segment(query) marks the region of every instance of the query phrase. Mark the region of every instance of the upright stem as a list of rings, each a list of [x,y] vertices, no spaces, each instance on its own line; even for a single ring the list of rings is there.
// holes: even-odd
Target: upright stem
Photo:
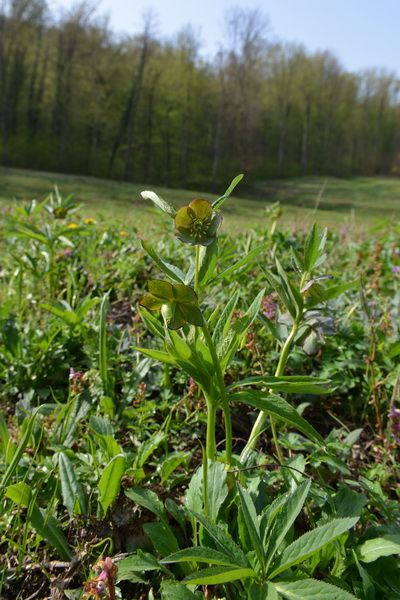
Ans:
[[[207,399],[207,423],[206,446],[206,460],[214,461],[216,453],[216,441],[215,437],[216,421],[216,407],[214,402]]]
[[[266,412],[261,411],[259,414],[253,427],[246,445],[241,454],[241,459],[244,463],[249,455],[251,450],[255,448],[259,437],[264,430],[265,422],[268,416]],[[289,335],[283,346],[275,373],[276,378],[283,375],[284,371],[291,348],[299,327],[299,321],[295,320]],[[271,428],[275,446],[279,462],[282,462],[283,457],[279,445],[274,420],[271,417]]]
[[[203,319],[203,324],[202,328],[206,342],[210,352],[213,363],[221,397],[220,399],[224,415],[226,446],[225,449],[225,461],[227,465],[230,465],[232,460],[232,426],[229,402],[226,393],[223,375],[218,357],[216,351],[215,346],[210,333],[205,319]],[[213,399],[213,405],[217,405],[217,399]],[[215,439],[215,422],[214,424],[214,441]]]
[[[194,286],[194,290],[198,297],[199,293],[199,278],[200,258],[200,246],[196,244],[195,263]]]

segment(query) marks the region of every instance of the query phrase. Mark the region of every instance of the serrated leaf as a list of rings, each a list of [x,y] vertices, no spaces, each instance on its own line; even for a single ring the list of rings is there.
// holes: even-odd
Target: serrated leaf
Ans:
[[[167,522],[165,510],[163,504],[159,499],[157,495],[152,491],[148,489],[139,487],[136,487],[125,490],[125,495],[130,499],[136,503],[150,511],[158,517],[162,521]]]
[[[278,514],[274,523],[272,530],[266,529],[264,533],[264,540],[267,545],[268,553],[270,557],[269,564],[284,540],[286,535],[300,513],[303,507],[310,489],[311,483],[309,480],[299,485],[296,490],[287,496],[286,500]]]
[[[263,569],[265,562],[264,548],[260,536],[260,526],[259,521],[254,504],[247,490],[238,485],[238,490],[240,498],[242,512],[248,533],[254,550],[261,566]]]
[[[329,388],[330,381],[308,376],[283,376],[279,377],[269,376],[252,376],[236,382],[230,386],[230,389],[251,385],[262,385],[274,391],[286,393],[307,394],[324,394],[332,392]]]
[[[246,556],[240,547],[235,543],[230,535],[222,526],[214,524],[206,517],[192,510],[188,510],[201,524],[207,532],[213,539],[219,551],[231,557],[233,563],[246,567],[250,566],[246,557]]]
[[[117,498],[120,488],[121,479],[123,475],[125,467],[125,457],[122,455],[117,455],[109,462],[103,471],[98,484],[99,498],[99,502],[102,508],[104,514],[106,513],[108,508]]]
[[[69,459],[64,453],[59,453],[59,472],[63,502],[71,516],[74,514],[87,514],[87,504],[86,495],[81,485],[77,479],[75,474],[73,465]]]
[[[381,557],[400,554],[400,535],[392,535],[388,534],[381,537],[368,540],[358,547],[358,556],[361,561],[365,563],[369,563],[374,561]]]
[[[273,583],[277,590],[282,596],[288,600],[357,600],[355,596],[338,587],[313,579],[303,579],[305,580],[285,582],[283,581]]]
[[[241,567],[240,568],[234,567],[212,567],[207,569],[203,569],[187,576],[184,580],[184,583],[200,585],[216,585],[231,582],[240,579],[244,579],[250,577],[257,577],[253,569]]]
[[[141,572],[152,571],[156,571],[162,569],[156,558],[152,554],[143,552],[139,550],[137,553],[127,556],[118,562],[118,581],[125,580],[130,580],[132,576],[136,578]]]
[[[269,394],[266,392],[256,392],[258,391],[247,392],[243,391],[234,393],[229,395],[229,402],[242,402],[265,412],[270,415],[299,430],[307,437],[319,445],[324,445],[324,440],[316,430],[303,418],[299,414],[290,404],[280,397]]]
[[[208,515],[211,520],[216,521],[220,509],[228,494],[227,475],[224,464],[214,461],[216,462],[209,462],[208,469],[208,486],[207,490],[208,496],[208,507],[209,513]]]
[[[169,526],[165,522],[159,523],[146,523],[143,525],[143,529],[150,539],[156,551],[162,556],[167,556],[178,551],[180,549],[176,538]]]
[[[338,537],[352,528],[359,519],[360,518],[350,518],[336,519],[311,531],[304,534],[286,548],[283,552],[277,563],[273,567],[270,576],[271,579],[288,568],[305,560]]]
[[[196,546],[198,547],[186,548],[168,556],[161,561],[162,564],[166,564],[180,562],[192,562],[207,563],[213,565],[221,565],[238,568],[242,568],[242,565],[234,564],[229,556],[217,550],[203,546]]]

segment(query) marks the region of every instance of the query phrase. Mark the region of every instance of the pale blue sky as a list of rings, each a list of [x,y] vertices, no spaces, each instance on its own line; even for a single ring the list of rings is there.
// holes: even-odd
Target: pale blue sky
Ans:
[[[370,67],[384,67],[400,75],[400,0],[217,0],[100,0],[98,13],[109,12],[113,28],[121,32],[134,33],[140,30],[142,22],[142,14],[151,8],[157,16],[157,31],[159,35],[167,37],[173,36],[181,27],[188,23],[200,32],[203,41],[202,56],[213,55],[217,48],[222,34],[223,15],[232,6],[259,8],[270,18],[270,38],[303,43],[309,50],[328,49],[334,52],[344,67],[355,72]],[[52,0],[53,6],[72,7],[74,0]]]

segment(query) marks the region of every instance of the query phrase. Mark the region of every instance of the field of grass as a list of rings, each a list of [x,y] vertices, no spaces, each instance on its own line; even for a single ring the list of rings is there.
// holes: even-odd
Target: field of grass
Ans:
[[[233,196],[224,208],[225,228],[229,231],[239,231],[249,227],[262,225],[268,218],[264,209],[272,202],[280,201],[283,209],[283,221],[295,228],[304,229],[315,220],[321,225],[336,228],[345,223],[360,229],[400,219],[400,179],[392,177],[361,177],[346,179],[315,177],[305,177],[254,183],[249,187],[244,183],[238,189],[240,196]],[[213,196],[200,190],[171,189],[145,184],[133,184],[87,177],[4,168],[0,168],[0,204],[10,206],[13,200],[24,201],[44,198],[57,184],[63,196],[73,193],[76,199],[84,204],[83,213],[87,216],[94,216],[100,213],[106,218],[110,216],[120,218],[126,223],[140,222],[141,228],[158,218],[152,207],[140,199],[140,191],[151,188],[177,207],[199,196],[210,200]]]

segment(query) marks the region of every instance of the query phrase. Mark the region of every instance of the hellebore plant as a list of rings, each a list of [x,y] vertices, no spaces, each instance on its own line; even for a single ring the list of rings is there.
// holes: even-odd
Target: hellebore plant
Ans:
[[[216,458],[215,426],[218,408],[223,410],[225,430],[225,461],[228,466],[232,463],[232,429],[230,413],[230,402],[241,402],[261,410],[242,454],[242,462],[246,462],[265,427],[266,418],[270,415],[272,432],[279,461],[283,461],[278,443],[275,425],[276,418],[293,426],[317,443],[323,444],[322,438],[306,420],[302,418],[292,406],[276,393],[303,393],[318,394],[327,393],[329,382],[311,377],[284,377],[284,369],[294,343],[312,334],[319,321],[317,311],[311,309],[347,289],[342,286],[326,288],[318,276],[312,279],[313,272],[325,261],[325,231],[321,236],[315,226],[307,239],[303,257],[298,253],[293,256],[302,279],[298,285],[290,281],[280,263],[276,261],[276,275],[270,270],[264,272],[268,283],[287,310],[292,327],[286,335],[282,327],[262,315],[261,308],[265,290],[260,291],[243,316],[233,320],[239,299],[238,289],[233,293],[231,299],[222,310],[218,307],[207,319],[199,306],[199,293],[204,291],[206,285],[233,274],[255,260],[266,248],[265,244],[249,251],[246,256],[223,272],[215,274],[218,257],[218,242],[217,233],[222,220],[218,209],[243,177],[237,176],[222,197],[211,203],[206,200],[195,200],[177,211],[168,203],[153,192],[142,192],[142,196],[150,200],[173,219],[177,237],[185,243],[195,246],[194,268],[190,267],[186,273],[162,259],[148,242],[142,242],[142,246],[171,281],[149,281],[149,292],[140,301],[142,317],[148,327],[163,343],[163,350],[137,348],[140,352],[165,364],[179,366],[195,381],[204,394],[207,405],[207,429],[206,458],[213,462]],[[229,388],[225,385],[224,376],[235,354],[243,345],[249,328],[257,320],[267,326],[282,348],[275,376],[251,377],[234,383]],[[164,325],[151,314],[155,311],[161,312]],[[259,390],[235,391],[248,386],[260,386]]]

